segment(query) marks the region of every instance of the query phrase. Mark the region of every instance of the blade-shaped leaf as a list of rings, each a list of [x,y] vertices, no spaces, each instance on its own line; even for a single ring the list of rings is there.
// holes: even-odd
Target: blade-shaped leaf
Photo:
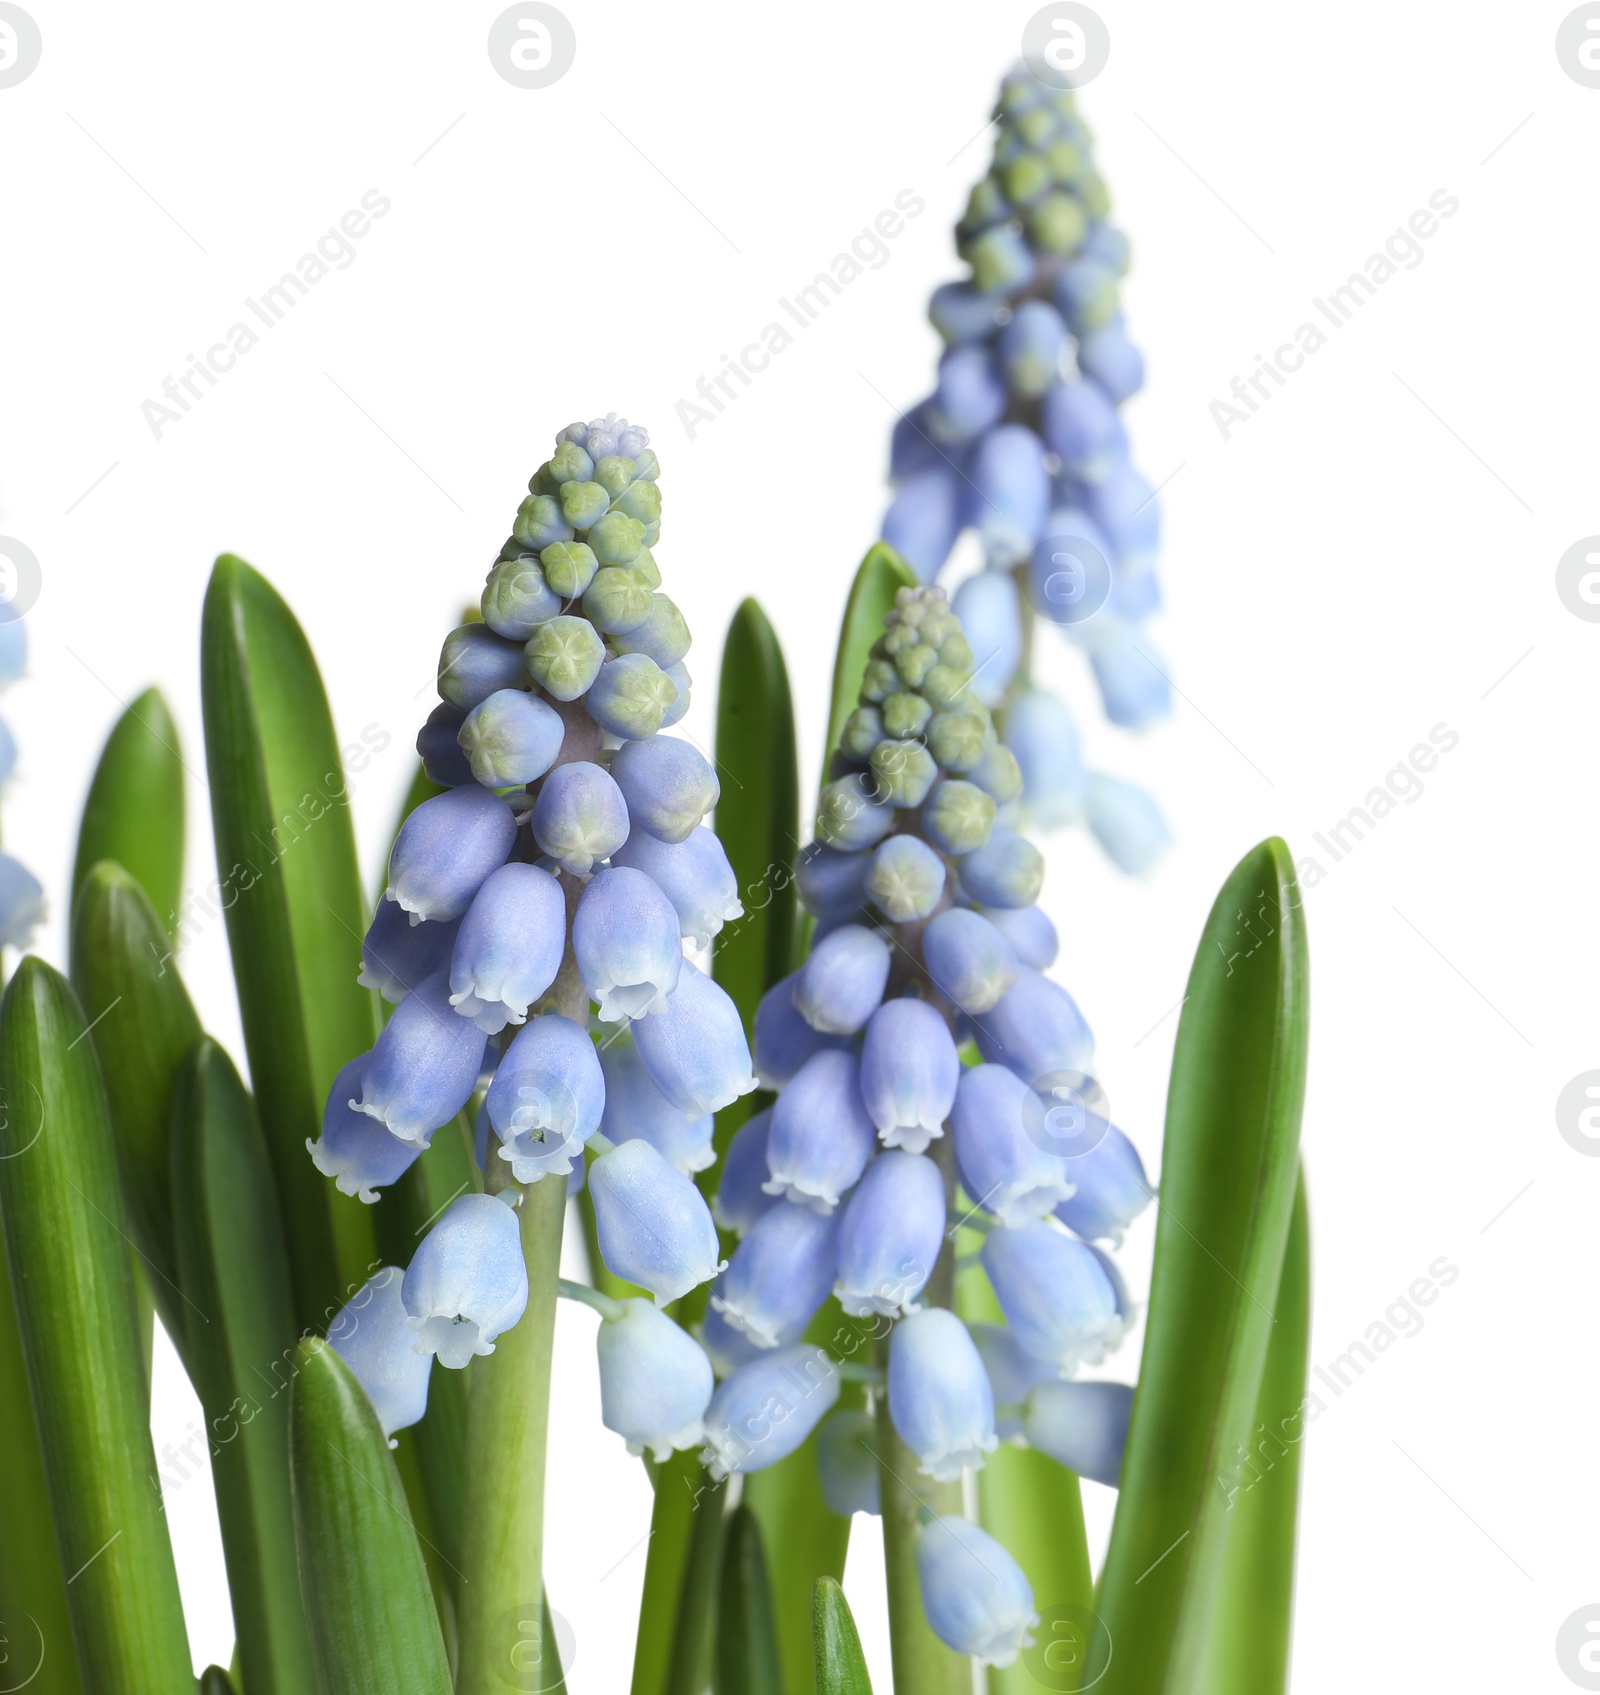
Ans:
[[[1303,1172],[1297,1190],[1274,1312],[1274,1323],[1257,1403],[1249,1458],[1237,1464],[1227,1482],[1231,1506],[1223,1573],[1210,1624],[1201,1686],[1211,1695],[1283,1695],[1288,1683],[1301,1441],[1304,1437],[1310,1317],[1310,1243]]]
[[[176,726],[160,690],[152,687],[136,698],[114,725],[94,774],[80,825],[72,882],[73,908],[93,866],[107,859],[120,863],[147,893],[171,942],[177,939],[183,887],[184,837],[184,769]]]
[[[224,554],[217,562],[207,594],[202,625],[202,685],[216,852],[251,1076],[284,1210],[299,1322],[318,1329],[363,1280],[372,1257],[371,1224],[357,1200],[338,1195],[306,1158],[306,1141],[318,1135],[325,1096],[339,1067],[371,1045],[377,1030],[372,996],[355,982],[365,916],[341,754],[314,658],[294,615],[263,577],[239,559]]]
[[[49,1489],[61,1572],[66,1574],[73,1638],[84,1687],[94,1692],[189,1689],[193,1680],[173,1557],[167,1535],[148,1423],[148,1390],[139,1345],[129,1252],[105,1092],[81,1010],[66,980],[34,956],[23,959],[7,990],[0,1015],[0,1206],[18,1326]]]
[[[758,1521],[742,1506],[729,1515],[724,1541],[719,1593],[719,1626],[717,1636],[718,1695],[781,1695],[782,1687],[776,1632],[763,1540]]]
[[[186,1353],[189,1307],[182,1296],[173,1235],[169,1152],[174,1094],[182,1063],[202,1031],[172,957],[166,933],[143,889],[121,865],[102,861],[94,866],[80,887],[72,939],[72,981],[92,1026],[91,1040],[105,1076],[131,1234],[164,1326],[182,1355]]]
[[[180,1075],[173,1112],[173,1219],[184,1292],[194,1306],[189,1325],[188,1368],[206,1412],[212,1451],[212,1468],[241,1662],[250,1668],[251,1695],[298,1695],[315,1684],[315,1671],[299,1587],[289,1475],[288,1390],[297,1341],[287,1256],[270,1162],[252,1103],[226,1053],[204,1037],[193,1047]]]
[[[838,744],[845,720],[856,707],[862,678],[872,646],[883,633],[885,615],[893,608],[899,588],[916,586],[918,579],[895,551],[880,540],[869,549],[854,577],[841,628],[832,681],[830,714],[824,758],[824,781],[827,761]]]
[[[1195,960],[1179,1025],[1169,1093],[1154,1268],[1145,1342],[1109,1552],[1101,1583],[1092,1673],[1104,1670],[1103,1695],[1191,1695],[1200,1690],[1205,1635],[1222,1568],[1229,1514],[1224,1479],[1252,1432],[1295,1190],[1308,1021],[1307,958],[1302,907],[1287,847],[1274,837],[1250,852],[1230,874],[1209,917]]]
[[[300,1343],[291,1397],[291,1439],[294,1512],[301,1578],[323,1695],[452,1695],[450,1671],[422,1557],[398,1474],[370,1400],[333,1348],[311,1337]]]
[[[858,1634],[850,1608],[839,1583],[831,1578],[819,1578],[813,1590],[812,1609],[816,1695],[873,1695]]]
[[[216,1665],[206,1667],[200,1679],[200,1695],[235,1695],[234,1686],[226,1670]]]

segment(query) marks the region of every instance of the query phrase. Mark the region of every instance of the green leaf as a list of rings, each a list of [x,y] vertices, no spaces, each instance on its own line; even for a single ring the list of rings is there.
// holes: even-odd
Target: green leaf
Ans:
[[[314,1686],[315,1672],[299,1586],[290,1485],[288,1394],[297,1341],[287,1255],[267,1149],[250,1099],[227,1055],[212,1040],[200,1038],[180,1074],[173,1113],[173,1215],[183,1290],[198,1310],[189,1321],[188,1368],[206,1413],[215,1488],[241,1662],[250,1668],[250,1695],[295,1695]]]
[[[858,1634],[851,1611],[840,1584],[832,1578],[819,1578],[814,1586],[811,1606],[813,1625],[815,1683],[817,1695],[871,1695],[871,1687]]]
[[[883,633],[885,615],[893,608],[899,588],[917,586],[918,578],[891,547],[880,541],[868,550],[854,578],[841,628],[832,681],[830,715],[824,757],[824,782],[828,760],[839,742],[845,720],[857,705],[861,681],[872,646]]]
[[[678,1450],[655,1470],[651,1531],[633,1668],[632,1695],[701,1695],[706,1686],[711,1649],[711,1623],[722,1544],[727,1483],[713,1483],[693,1450]],[[671,1559],[656,1554],[657,1543],[676,1552]]]
[[[451,1695],[450,1671],[422,1557],[398,1474],[368,1396],[332,1347],[312,1337],[299,1345],[291,1397],[292,1473],[295,1522],[302,1586],[316,1652],[321,1695]]]
[[[169,941],[176,941],[183,890],[184,834],[184,770],[177,729],[161,692],[152,686],[124,711],[109,737],[93,777],[81,820],[72,881],[73,910],[92,868],[104,859],[118,862],[143,887],[160,917]]]
[[[105,1077],[131,1235],[164,1327],[186,1358],[188,1322],[194,1311],[183,1295],[174,1244],[169,1150],[175,1089],[183,1060],[201,1034],[200,1024],[178,972],[164,928],[143,889],[121,865],[103,861],[92,867],[80,888],[72,937],[72,981],[92,1027],[91,1041]]]
[[[18,1326],[43,1457],[80,1674],[91,1695],[192,1688],[191,1662],[148,1426],[148,1390],[139,1346],[130,1261],[105,1092],[81,1010],[65,979],[32,955],[22,961],[6,992],[0,1018],[0,1206]]]
[[[1283,1695],[1288,1683],[1301,1441],[1304,1437],[1310,1316],[1309,1226],[1303,1172],[1297,1190],[1274,1312],[1274,1323],[1253,1422],[1250,1459],[1237,1465],[1227,1480],[1232,1502],[1223,1573],[1211,1621],[1201,1686],[1213,1695]]]
[[[209,1665],[201,1675],[199,1687],[200,1695],[235,1695],[234,1685],[225,1669],[215,1665]]]
[[[1105,1695],[1192,1695],[1202,1689],[1204,1640],[1221,1577],[1229,1517],[1225,1475],[1251,1436],[1295,1191],[1308,1022],[1307,953],[1300,897],[1287,847],[1274,837],[1247,854],[1224,884],[1201,937],[1179,1026],[1169,1094],[1153,1277],[1145,1343],[1099,1606],[1101,1623],[1090,1667]]]
[[[372,1045],[377,1027],[372,995],[355,982],[365,916],[341,754],[314,658],[293,613],[263,578],[240,559],[224,554],[217,562],[207,594],[202,625],[202,688],[216,853],[251,1076],[284,1211],[299,1324],[319,1331],[365,1277],[372,1257],[372,1226],[361,1205],[318,1174],[306,1155],[306,1141],[319,1133],[323,1104],[338,1068]]]
[[[729,1516],[724,1541],[720,1583],[717,1670],[717,1695],[781,1695],[782,1685],[770,1588],[760,1526],[749,1510],[741,1506]]]

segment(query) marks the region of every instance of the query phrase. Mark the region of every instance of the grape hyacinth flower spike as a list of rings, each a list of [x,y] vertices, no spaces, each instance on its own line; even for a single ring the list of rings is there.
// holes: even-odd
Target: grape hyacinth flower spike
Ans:
[[[973,691],[992,710],[1023,774],[1022,810],[1036,828],[1085,823],[1109,858],[1130,875],[1147,872],[1169,841],[1167,826],[1153,800],[1129,783],[1084,770],[1075,725],[1064,703],[1033,678],[1040,625],[1053,625],[1087,656],[1109,723],[1139,731],[1170,713],[1173,689],[1143,627],[1162,601],[1156,570],[1161,525],[1155,490],[1133,466],[1120,409],[1144,383],[1143,359],[1127,334],[1119,295],[1129,261],[1127,240],[1110,220],[1110,201],[1072,91],[1048,88],[1020,67],[1004,80],[996,110],[994,156],[955,230],[957,251],[971,274],[934,290],[928,313],[945,344],[934,392],[901,417],[891,441],[890,477],[895,489],[881,533],[925,583],[938,578],[964,530],[976,532],[983,566],[961,583],[954,596],[977,662]]]

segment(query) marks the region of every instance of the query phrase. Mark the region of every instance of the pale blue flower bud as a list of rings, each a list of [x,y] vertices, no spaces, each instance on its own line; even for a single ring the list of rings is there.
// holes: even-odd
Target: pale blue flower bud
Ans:
[[[918,1154],[940,1135],[954,1101],[961,1068],[955,1045],[942,1016],[927,1001],[900,997],[883,1003],[872,1015],[866,1028],[860,1063],[860,1090],[870,1116],[888,1148],[901,1147]]]
[[[526,672],[557,700],[570,701],[584,695],[595,681],[606,658],[604,642],[592,624],[585,618],[565,613],[540,624],[524,646]]]
[[[956,591],[951,603],[975,658],[971,692],[983,705],[995,708],[1006,694],[1021,658],[1023,638],[1020,603],[1015,581],[1008,572],[982,570],[967,578]]]
[[[1017,980],[990,1012],[977,1022],[976,1037],[984,1059],[1006,1065],[1030,1085],[1058,1071],[1087,1071],[1093,1056],[1093,1037],[1073,998],[1066,990],[1030,967],[1020,967]]]
[[[417,1350],[402,1298],[402,1272],[397,1267],[385,1267],[376,1272],[341,1309],[330,1326],[327,1340],[367,1392],[385,1436],[418,1423],[426,1414],[433,1354]]]
[[[469,711],[457,737],[476,781],[495,788],[525,784],[544,774],[559,753],[566,730],[562,718],[549,704],[523,689],[506,689],[495,692]]]
[[[1094,1250],[1049,1224],[1037,1222],[1016,1229],[994,1228],[988,1233],[980,1258],[1018,1343],[1030,1354],[1055,1364],[1062,1376],[1070,1376],[1081,1363],[1095,1363],[1122,1340],[1127,1322],[1119,1310],[1117,1293]]]
[[[1105,620],[1094,621],[1111,593],[1114,555],[1110,541],[1087,513],[1075,507],[1061,507],[1050,512],[1028,560],[1028,589],[1031,602],[1040,615],[1063,627],[1074,639],[1087,640],[1098,632]]]
[[[842,852],[814,842],[800,854],[795,869],[799,897],[806,910],[819,918],[834,918],[855,915],[867,901],[866,882],[872,863],[871,855],[864,852]]]
[[[1083,496],[1087,511],[1109,540],[1119,565],[1129,569],[1151,565],[1160,551],[1160,507],[1149,482],[1127,460],[1119,460],[1103,479],[1086,487]]]
[[[995,369],[986,347],[969,344],[949,348],[940,360],[938,378],[927,424],[937,440],[947,444],[961,444],[974,440],[998,422],[1005,412],[1008,397],[1005,383]]]
[[[1117,405],[1121,405],[1142,387],[1145,379],[1144,358],[1128,337],[1120,321],[1115,319],[1085,337],[1078,346],[1078,363],[1083,374],[1099,383]]]
[[[374,1119],[349,1105],[359,1086],[359,1076],[366,1056],[361,1056],[345,1065],[336,1076],[324,1109],[320,1139],[306,1143],[314,1164],[323,1175],[335,1178],[339,1191],[372,1205],[379,1199],[375,1187],[396,1182],[423,1152],[420,1143],[400,1140]]]
[[[871,847],[889,833],[895,823],[892,809],[880,803],[876,784],[857,773],[828,783],[822,791],[816,823],[816,838],[825,846],[847,852]]]
[[[16,616],[0,617],[0,690],[21,679],[26,672],[27,650],[26,628],[21,618]]]
[[[782,1347],[798,1341],[811,1319],[829,1297],[835,1278],[836,1218],[805,1206],[777,1205],[756,1220],[735,1251],[713,1301],[733,1324],[766,1348]]]
[[[799,971],[781,980],[764,994],[758,1005],[754,1026],[755,1071],[763,1087],[775,1090],[787,1083],[813,1055],[823,1050],[847,1046],[848,1036],[830,1035],[813,1029],[794,1004],[793,994],[800,975]]]
[[[724,1313],[711,1304],[699,1324],[699,1340],[711,1360],[715,1374],[720,1380],[754,1360],[770,1357],[769,1351],[762,1348],[749,1337],[729,1324]],[[712,1287],[713,1298],[720,1287],[720,1278]]]
[[[1042,886],[1044,871],[1043,857],[1032,842],[1014,832],[997,828],[991,832],[986,843],[962,859],[959,872],[963,892],[980,904],[992,907],[1021,907],[1034,904]]]
[[[362,945],[362,964],[357,981],[364,987],[378,990],[385,1000],[396,1004],[428,977],[449,967],[460,926],[461,919],[413,924],[408,914],[396,901],[380,900]]]
[[[1027,557],[1042,532],[1049,502],[1049,475],[1045,467],[1043,445],[1031,430],[1020,424],[1004,424],[987,434],[977,447],[970,475],[974,491],[970,508],[990,566],[1006,569]]]
[[[955,476],[942,464],[933,464],[906,477],[895,492],[882,523],[882,539],[896,551],[922,582],[931,582],[948,558],[961,526],[961,495]]]
[[[732,1373],[718,1388],[705,1415],[706,1445],[700,1457],[716,1481],[734,1473],[752,1473],[777,1462],[799,1448],[838,1399],[840,1381],[836,1365],[819,1346],[803,1345],[769,1352]]]
[[[1024,236],[1005,223],[985,231],[964,247],[963,255],[972,266],[974,287],[982,294],[1014,293],[1024,287],[1033,275],[1035,261]]]
[[[1059,942],[1055,926],[1043,909],[1037,906],[1020,908],[994,909],[983,915],[1011,944],[1020,963],[1039,971],[1047,970],[1056,960],[1059,950]]]
[[[1076,727],[1065,705],[1052,693],[1031,689],[1020,696],[1007,711],[1004,736],[1022,772],[1024,800],[1032,821],[1040,828],[1050,829],[1081,818],[1086,780]]]
[[[631,1298],[624,1301],[622,1317],[602,1320],[597,1337],[602,1423],[625,1438],[629,1451],[637,1455],[648,1450],[655,1461],[664,1463],[675,1449],[694,1447],[703,1437],[702,1419],[714,1389],[712,1363],[699,1343],[647,1300]]]
[[[633,1140],[615,1146],[592,1162],[588,1175],[601,1258],[611,1273],[650,1291],[663,1307],[722,1271],[715,1225],[694,1182],[672,1167],[647,1141]]]
[[[1013,393],[1029,397],[1042,396],[1059,377],[1068,337],[1067,327],[1057,310],[1045,301],[1031,300],[1019,304],[1001,335],[999,343],[1000,359]]]
[[[495,794],[478,787],[464,787],[427,799],[406,817],[391,853],[386,895],[411,915],[412,923],[460,918],[489,874],[506,862],[516,839],[516,825],[509,806]]]
[[[1044,399],[1042,411],[1042,431],[1046,444],[1062,462],[1063,467],[1084,481],[1095,481],[1107,474],[1121,449],[1123,432],[1112,402],[1096,382],[1085,379],[1066,381],[1051,389]]]
[[[643,653],[627,653],[604,664],[585,700],[591,716],[606,730],[624,740],[644,740],[656,735],[676,698],[676,688],[655,661]]]
[[[701,825],[679,843],[669,843],[643,829],[632,831],[627,842],[612,855],[612,865],[631,868],[648,876],[663,891],[677,913],[681,935],[703,949],[722,929],[725,923],[743,916],[745,910],[738,897],[737,880],[720,841],[712,830]]]
[[[844,925],[815,944],[793,987],[793,1003],[813,1029],[829,1034],[849,1035],[862,1028],[882,999],[888,978],[890,959],[889,945],[878,932],[860,925]]]
[[[879,1465],[876,1455],[876,1420],[872,1414],[862,1409],[840,1409],[824,1420],[818,1431],[816,1454],[817,1468],[823,1495],[830,1510],[843,1518],[858,1512],[880,1514]]]
[[[528,1282],[516,1211],[488,1194],[468,1193],[453,1200],[424,1238],[405,1273],[401,1293],[420,1350],[436,1353],[442,1365],[456,1369],[464,1368],[474,1356],[493,1354],[496,1337],[516,1324],[527,1306]]]
[[[588,761],[574,761],[555,767],[543,780],[531,814],[532,831],[540,848],[559,862],[563,869],[577,876],[588,876],[596,860],[604,859],[624,844],[630,831],[627,807],[620,789],[607,771]]]
[[[875,1130],[862,1099],[857,1058],[845,1051],[823,1051],[809,1058],[776,1100],[767,1142],[767,1161],[771,1174],[765,1190],[823,1213],[832,1213],[842,1194],[857,1182],[875,1147]]]
[[[573,947],[582,982],[598,1004],[598,1016],[605,1022],[619,1022],[665,1011],[669,994],[677,985],[683,956],[676,911],[657,885],[641,871],[619,867],[600,871],[584,889],[573,925]]]
[[[1055,1209],[1056,1216],[1079,1236],[1089,1241],[1109,1240],[1115,1248],[1121,1244],[1124,1231],[1147,1207],[1154,1195],[1134,1144],[1122,1131],[1090,1114],[1094,1121],[1080,1139],[1090,1144],[1087,1151],[1064,1160],[1069,1181],[1076,1185],[1076,1192]]]
[[[641,653],[652,659],[664,672],[684,659],[692,643],[691,635],[682,613],[674,602],[664,594],[657,592],[652,594],[648,612],[643,620],[627,632],[613,637],[613,647],[620,653]]]
[[[538,867],[512,862],[491,873],[477,892],[459,930],[450,965],[451,1004],[462,1017],[473,1020],[485,1033],[496,1034],[509,1024],[523,1024],[529,1008],[553,983],[563,958],[566,934],[565,898],[555,877]]]
[[[1126,234],[1104,220],[1097,220],[1091,224],[1079,251],[1081,257],[1094,259],[1119,277],[1127,273],[1130,261],[1130,243]]]
[[[767,1144],[773,1108],[767,1107],[752,1116],[738,1129],[728,1147],[717,1192],[712,1202],[713,1217],[720,1228],[742,1237],[765,1212],[778,1203],[778,1197],[767,1192],[764,1187],[771,1174],[767,1159]]]
[[[668,729],[675,725],[687,714],[691,701],[692,680],[686,665],[681,661],[664,669],[664,675],[676,690],[676,697],[664,713],[661,722],[661,729]]]
[[[1169,715],[1172,709],[1172,687],[1164,671],[1161,657],[1139,632],[1122,622],[1101,621],[1106,624],[1088,654],[1108,720],[1124,728],[1143,729]]]
[[[1119,303],[1116,277],[1110,269],[1091,257],[1084,257],[1080,255],[1060,270],[1055,281],[1055,298],[1076,336],[1086,335],[1108,323],[1117,313]]]
[[[934,916],[922,934],[923,959],[933,984],[949,1002],[970,1015],[979,1015],[991,1009],[1015,981],[1019,962],[1013,946],[988,918],[967,908],[951,908]]]
[[[443,701],[468,710],[498,690],[516,687],[525,680],[522,648],[505,640],[483,624],[467,624],[451,632],[442,646],[438,670],[438,691]]]
[[[740,1014],[724,990],[687,960],[683,961],[676,989],[670,995],[666,1009],[636,1023],[632,1032],[643,1061],[661,1092],[688,1117],[696,1118],[723,1108],[757,1087]]]
[[[720,798],[720,787],[710,764],[693,745],[676,737],[658,736],[628,743],[616,751],[611,764],[612,775],[624,794],[633,823],[664,842],[681,843],[689,837]]]
[[[938,1307],[914,1310],[894,1326],[890,1341],[887,1388],[891,1418],[901,1439],[918,1458],[920,1472],[938,1481],[956,1481],[964,1470],[982,1468],[985,1456],[997,1447],[992,1391],[979,1353],[961,1320],[952,1312]]]
[[[939,775],[938,765],[929,749],[916,742],[885,739],[872,751],[871,764],[876,792],[886,807],[919,807]]]
[[[934,911],[944,891],[946,876],[944,863],[936,851],[918,837],[895,834],[874,849],[866,889],[882,912],[896,924],[926,919]]]
[[[461,708],[441,702],[430,714],[418,734],[415,745],[425,773],[431,781],[447,787],[458,786],[475,781],[470,763],[458,740],[460,729],[467,715]]]
[[[551,493],[531,494],[521,503],[513,528],[513,536],[516,542],[536,553],[554,542],[572,539],[574,532],[562,513],[559,501]]]
[[[892,1149],[873,1158],[841,1216],[837,1241],[837,1280],[834,1292],[846,1314],[899,1317],[922,1290],[931,1275],[943,1245],[946,1221],[946,1199],[943,1177],[934,1162],[922,1155]]]
[[[1030,1585],[1022,1569],[1002,1545],[976,1525],[961,1517],[938,1517],[923,1528],[916,1555],[924,1612],[934,1633],[951,1649],[995,1666],[1010,1666],[1023,1648],[1033,1645],[1032,1630],[1039,1622]]]
[[[360,1060],[358,1110],[380,1121],[395,1137],[425,1145],[437,1127],[449,1122],[471,1097],[481,1068],[487,1037],[472,1021],[458,1016],[450,1006],[448,976],[442,970],[424,981],[396,1007],[372,1050]]]
[[[1137,875],[1147,873],[1171,842],[1170,832],[1160,808],[1148,794],[1131,784],[1103,773],[1088,776],[1084,805],[1085,814],[1091,830],[1109,858],[1124,872]]]
[[[980,293],[967,283],[945,283],[934,290],[929,303],[929,319],[947,343],[971,341],[986,336],[994,326],[998,303],[994,297]]]
[[[590,584],[600,564],[594,552],[585,542],[555,542],[542,550],[539,559],[547,584],[566,600],[581,596]]]
[[[485,624],[501,637],[525,643],[536,627],[561,613],[564,598],[548,584],[537,558],[532,554],[520,554],[499,560],[491,570],[481,597],[480,607]]]
[[[991,1385],[996,1411],[996,1431],[1001,1440],[1012,1441],[1023,1434],[1023,1409],[1032,1388],[1039,1383],[1060,1381],[1057,1368],[1051,1363],[1034,1357],[1021,1348],[1011,1330],[1003,1324],[973,1323],[968,1328],[982,1359]]]
[[[502,1143],[501,1156],[509,1162],[518,1183],[539,1182],[547,1173],[565,1177],[582,1157],[582,1146],[600,1125],[605,1099],[605,1081],[589,1034],[570,1018],[547,1013],[530,1021],[518,1032],[497,1067],[486,1097],[487,1114]]]
[[[1105,1381],[1081,1382],[1054,1381],[1037,1385],[1028,1396],[1023,1427],[1028,1442],[1074,1472],[1113,1488],[1119,1482],[1134,1391],[1131,1386]]]
[[[612,1142],[640,1139],[650,1142],[669,1164],[689,1176],[715,1163],[712,1115],[689,1120],[660,1093],[639,1056],[630,1031],[625,1027],[601,1043],[598,1050],[605,1081],[605,1098],[601,1129]]]
[[[932,440],[929,423],[932,400],[930,396],[899,416],[891,431],[890,465],[889,474],[891,482],[897,484],[926,470],[936,468],[948,469],[951,455]]]
[[[982,846],[987,839],[993,824],[996,810],[994,799],[975,784],[957,777],[939,783],[921,810],[922,831],[937,849],[952,855],[967,854]]]
[[[1026,1082],[1001,1065],[983,1064],[963,1071],[951,1117],[956,1152],[964,1186],[975,1203],[989,1212],[1004,1226],[1016,1227],[1044,1217],[1074,1192],[1066,1161],[1051,1151],[1041,1104]]]

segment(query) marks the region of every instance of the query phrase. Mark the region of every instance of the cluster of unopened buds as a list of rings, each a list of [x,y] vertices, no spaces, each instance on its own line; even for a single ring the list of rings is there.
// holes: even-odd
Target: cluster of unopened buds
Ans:
[[[386,896],[364,942],[362,979],[396,1004],[379,1041],[336,1079],[312,1157],[345,1191],[373,1201],[479,1093],[478,1160],[510,1168],[445,1208],[406,1269],[380,1269],[329,1332],[391,1433],[424,1416],[431,1365],[462,1368],[522,1316],[530,1291],[513,1205],[538,1181],[588,1182],[604,1266],[652,1298],[618,1299],[563,1281],[560,1291],[596,1307],[603,1422],[655,1460],[694,1446],[715,1477],[771,1466],[818,1431],[823,1484],[836,1511],[877,1510],[876,1472],[857,1410],[833,1414],[843,1376],[865,1376],[925,1474],[946,1481],[982,1464],[1001,1438],[1029,1441],[1085,1475],[1115,1481],[1131,1390],[1068,1379],[1118,1344],[1131,1318],[1127,1291],[1099,1241],[1114,1243],[1151,1194],[1132,1143],[1093,1109],[1092,1037],[1072,998],[1044,974],[1057,954],[1054,927],[1036,904],[1044,869],[1037,849],[1010,828],[1022,775],[973,689],[973,654],[941,589],[904,590],[868,665],[797,881],[817,928],[806,964],[762,999],[751,1052],[734,1003],[689,957],[742,911],[727,855],[702,821],[719,796],[713,769],[688,741],[662,733],[686,708],[688,633],[653,564],[660,502],[645,432],[612,418],[564,430],[487,582],[482,615],[445,641],[438,706],[418,740],[428,775],[447,790],[415,808],[395,841]],[[1000,1544],[960,1517],[927,1524],[917,1555],[928,1619],[950,1646],[1001,1665],[1016,1657],[1035,1618],[1026,1578]],[[1007,1323],[967,1326],[949,1309],[954,1238],[958,1227],[984,1231],[981,1261]],[[883,1372],[802,1338],[828,1298],[888,1331]],[[714,1163],[711,1115],[759,1086],[777,1094],[733,1139],[710,1207],[693,1178]],[[693,1334],[663,1309],[709,1282],[709,1308]],[[723,1261],[717,1226],[738,1243]]]
[[[1130,461],[1127,431],[1117,409],[1144,384],[1144,360],[1126,333],[1117,285],[1128,268],[1128,241],[1109,221],[1109,199],[1071,92],[1048,89],[1020,69],[1001,85],[993,164],[973,191],[955,235],[971,277],[935,290],[929,314],[945,343],[935,391],[901,418],[893,434],[890,471],[896,489],[882,533],[925,582],[938,577],[963,530],[976,530],[985,567],[961,583],[954,600],[978,659],[974,691],[1003,715],[1003,737],[1022,767],[1029,820],[1040,829],[1083,820],[1122,869],[1147,870],[1169,839],[1161,814],[1146,794],[1117,778],[1085,770],[1076,726],[1065,704],[1029,677],[1033,621],[1043,617],[1086,653],[1109,721],[1141,730],[1171,711],[1171,685],[1141,625],[1161,604],[1156,569],[1161,527],[1155,492]]]

